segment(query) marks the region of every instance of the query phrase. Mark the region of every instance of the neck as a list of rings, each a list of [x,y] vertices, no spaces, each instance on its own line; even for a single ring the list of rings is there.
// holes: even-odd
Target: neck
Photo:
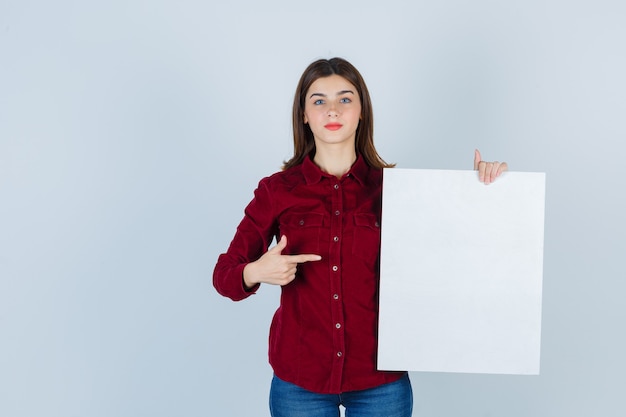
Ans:
[[[313,161],[322,171],[340,178],[350,170],[357,158],[356,152],[353,147],[349,150],[345,150],[322,148],[316,149],[316,153]]]

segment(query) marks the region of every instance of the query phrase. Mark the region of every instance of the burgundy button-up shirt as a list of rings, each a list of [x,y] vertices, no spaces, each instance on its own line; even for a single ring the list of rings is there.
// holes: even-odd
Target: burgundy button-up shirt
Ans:
[[[236,301],[255,293],[259,286],[247,291],[243,284],[242,274],[246,264],[257,259],[266,252],[273,238],[285,235],[288,243],[282,254],[319,254],[323,260],[299,265],[295,280],[282,288],[280,305],[272,321],[269,339],[269,359],[275,373],[280,378],[314,392],[325,393],[338,393],[369,388],[399,379],[403,372],[384,372],[376,370],[380,233],[382,170],[370,168],[360,156],[349,172],[339,179],[322,171],[307,157],[301,164],[261,180],[227,251],[219,256],[212,280],[219,293]]]

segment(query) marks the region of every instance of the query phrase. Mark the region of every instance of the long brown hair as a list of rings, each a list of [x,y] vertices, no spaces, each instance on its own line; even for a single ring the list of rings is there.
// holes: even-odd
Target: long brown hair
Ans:
[[[283,169],[287,169],[301,163],[308,154],[312,158],[315,154],[315,144],[313,134],[308,124],[304,124],[304,111],[306,94],[312,83],[318,79],[336,74],[344,78],[357,89],[361,102],[361,119],[357,128],[355,140],[356,155],[362,155],[368,165],[375,168],[382,168],[391,167],[396,164],[389,164],[382,159],[374,147],[373,138],[373,114],[371,102],[367,87],[361,75],[355,67],[346,60],[337,57],[330,59],[320,59],[310,64],[303,73],[299,81],[294,98],[292,116],[294,148],[294,156],[283,164]]]

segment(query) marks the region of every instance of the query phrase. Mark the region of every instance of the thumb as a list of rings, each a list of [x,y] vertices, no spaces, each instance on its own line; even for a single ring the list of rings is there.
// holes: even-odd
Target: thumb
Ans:
[[[474,160],[474,170],[477,170],[481,161],[482,160],[481,155],[478,149],[475,149]]]
[[[277,243],[270,251],[272,252],[276,252],[279,254],[281,254],[282,250],[286,247],[287,243],[287,239],[285,235],[282,235],[280,240]]]

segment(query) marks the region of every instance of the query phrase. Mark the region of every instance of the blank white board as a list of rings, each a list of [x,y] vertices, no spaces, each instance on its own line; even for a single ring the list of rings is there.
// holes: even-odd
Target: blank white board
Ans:
[[[545,173],[506,172],[491,185],[480,183],[477,171],[423,170],[393,168],[384,170],[383,187],[378,370],[512,374],[539,374],[540,355],[545,188]]]

